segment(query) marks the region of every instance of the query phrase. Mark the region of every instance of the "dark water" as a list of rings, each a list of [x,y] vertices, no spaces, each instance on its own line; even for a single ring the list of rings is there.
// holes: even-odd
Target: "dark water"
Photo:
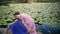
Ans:
[[[60,34],[60,27],[51,27],[50,25],[44,24],[40,25],[36,24],[36,27],[39,31],[40,29],[42,33],[45,34]]]

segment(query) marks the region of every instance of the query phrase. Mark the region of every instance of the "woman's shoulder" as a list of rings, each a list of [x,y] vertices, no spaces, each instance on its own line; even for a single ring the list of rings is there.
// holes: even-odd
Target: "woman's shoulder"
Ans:
[[[27,15],[29,14],[23,13],[20,14],[23,15]]]
[[[25,13],[21,13],[21,16],[24,17],[31,17],[29,15]]]

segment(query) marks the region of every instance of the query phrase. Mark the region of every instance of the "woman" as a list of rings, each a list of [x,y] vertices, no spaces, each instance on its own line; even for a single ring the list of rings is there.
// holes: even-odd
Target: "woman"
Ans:
[[[15,16],[13,17],[17,19],[9,26],[9,30],[13,33],[11,34],[37,34],[36,31],[35,25],[33,20],[29,15],[24,13],[20,14],[21,13],[17,12],[13,15]]]

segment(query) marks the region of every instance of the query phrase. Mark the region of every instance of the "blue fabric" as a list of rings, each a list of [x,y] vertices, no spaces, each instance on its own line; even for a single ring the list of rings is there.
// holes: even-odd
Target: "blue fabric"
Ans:
[[[22,24],[22,20],[21,19],[17,19],[17,21],[13,21],[16,23],[14,23],[9,26],[9,30],[11,30],[12,34],[27,34],[27,30],[25,26]]]

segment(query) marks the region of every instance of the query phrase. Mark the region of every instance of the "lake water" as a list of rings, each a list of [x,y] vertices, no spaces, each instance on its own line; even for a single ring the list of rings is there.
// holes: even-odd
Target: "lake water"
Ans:
[[[60,34],[60,27],[51,27],[50,25],[44,24],[40,25],[36,24],[36,27],[39,31],[40,29],[42,33],[45,34]]]

